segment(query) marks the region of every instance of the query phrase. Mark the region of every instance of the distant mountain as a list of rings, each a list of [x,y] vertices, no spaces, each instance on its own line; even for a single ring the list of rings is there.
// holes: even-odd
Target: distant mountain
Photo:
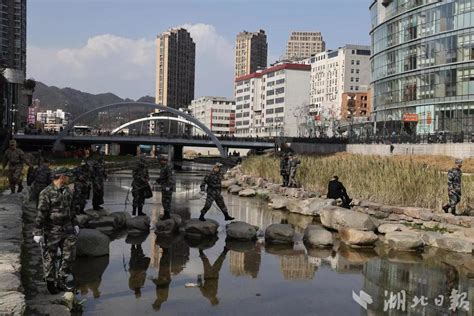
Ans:
[[[53,86],[49,86],[37,81],[33,97],[33,99],[40,99],[41,109],[49,109],[54,110],[59,108],[71,113],[74,117],[79,114],[104,105],[128,101],[134,101],[130,99],[123,99],[112,93],[92,94],[69,88],[60,88]],[[143,96],[137,101],[154,103],[154,97],[148,96]]]

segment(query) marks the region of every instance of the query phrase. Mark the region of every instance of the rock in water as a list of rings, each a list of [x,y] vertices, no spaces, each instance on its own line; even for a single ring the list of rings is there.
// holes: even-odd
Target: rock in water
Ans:
[[[171,234],[178,232],[180,225],[181,227],[182,221],[181,216],[177,214],[171,214],[171,218],[170,219],[162,220],[158,220],[155,227],[155,233],[158,234],[168,235]]]
[[[468,240],[456,238],[446,237],[445,238],[444,236],[437,239],[437,245],[439,248],[444,249],[450,251],[464,253],[472,253],[473,250],[472,243]]]
[[[125,242],[128,244],[136,245],[140,245],[144,242],[145,242],[149,234],[149,232],[144,232],[146,233],[137,234],[127,235]]]
[[[201,221],[198,219],[189,219],[184,225],[183,230],[187,236],[197,238],[208,236],[213,236],[217,235],[219,224],[214,220],[210,219],[206,219],[206,221]]]
[[[423,241],[418,233],[406,231],[407,232],[393,232],[385,234],[385,239],[384,243],[389,246],[393,248],[398,250],[409,251],[413,251],[423,247]]]
[[[109,245],[110,241],[108,237],[104,234],[97,230],[93,229],[81,229],[79,233],[76,246],[77,256],[96,257],[107,255],[109,254]]]
[[[257,236],[258,227],[250,225],[250,224],[243,222],[236,221],[226,225],[226,230],[227,238],[232,239],[246,241],[254,240],[258,237]]]
[[[304,215],[313,216],[320,215],[320,212],[326,207],[335,206],[335,200],[331,199],[311,198],[302,201],[298,201],[298,203],[294,203],[290,209],[289,207],[290,212]]]
[[[93,218],[97,218],[110,215],[108,211],[104,209],[102,210],[97,210],[89,209],[84,211],[86,214]]]
[[[305,245],[312,247],[319,248],[330,247],[333,243],[333,238],[332,233],[328,231],[322,227],[317,225],[308,225],[304,232],[304,236],[303,238]]]
[[[270,197],[271,205],[270,205],[272,209],[283,209],[287,208],[287,206],[288,200],[285,198],[278,195],[271,195]]]
[[[361,231],[356,229],[348,228],[342,228],[338,231],[343,242],[351,247],[357,248],[366,247],[373,247],[375,243],[378,239],[378,236],[374,232],[370,231]]]
[[[242,187],[241,187],[238,185],[232,185],[228,188],[228,192],[232,194],[238,194],[241,190],[242,192]]]
[[[115,213],[111,213],[110,216],[113,217],[117,218],[118,228],[122,228],[126,227],[127,220],[130,219],[131,219],[131,215],[129,213],[125,212],[113,212]]]
[[[233,185],[236,185],[237,184],[237,180],[235,179],[231,179],[223,181],[222,181],[221,185],[223,189],[226,189]]]
[[[239,192],[239,196],[244,197],[254,197],[256,195],[256,191],[252,189],[244,189]]]
[[[110,227],[114,229],[120,228],[119,220],[117,217],[111,216],[105,216],[98,218],[89,220],[87,227],[90,228],[106,227]]]
[[[79,227],[82,228],[86,227],[88,222],[89,222],[90,218],[88,215],[82,214],[78,214],[80,215],[76,215],[76,217]]]
[[[377,229],[379,233],[384,234],[397,231],[402,231],[407,230],[407,227],[405,225],[401,224],[396,224],[386,223],[388,224],[383,224],[378,227]]]
[[[129,232],[129,234],[140,234],[143,232],[148,232],[150,229],[150,218],[147,216],[138,216],[131,218],[127,219],[126,225]]]
[[[291,225],[287,224],[273,224],[269,226],[268,226],[265,232],[265,238],[266,242],[271,243],[275,243],[288,244],[293,243],[293,238],[295,233],[294,229]]]
[[[336,230],[343,228],[353,228],[358,230],[369,231],[374,231],[376,228],[376,226],[372,220],[369,215],[353,211],[343,208],[335,206],[330,206],[322,209],[320,213],[321,219],[323,226]]]

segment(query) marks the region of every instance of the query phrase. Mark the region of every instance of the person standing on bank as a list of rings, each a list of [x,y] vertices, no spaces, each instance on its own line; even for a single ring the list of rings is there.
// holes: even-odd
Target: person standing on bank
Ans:
[[[456,205],[460,202],[462,193],[462,168],[463,160],[459,159],[455,159],[455,167],[448,171],[448,194],[449,200],[448,204],[444,205],[442,208],[446,214],[451,209],[451,214],[456,215]]]
[[[52,172],[50,168],[50,163],[49,159],[45,158],[40,162],[39,168],[35,169],[33,176],[32,191],[32,200],[38,202],[40,192],[52,183],[53,177]]]
[[[283,155],[280,160],[280,175],[282,176],[283,180],[283,187],[287,187],[289,183],[289,166],[288,155],[284,154]]]
[[[105,161],[103,155],[99,153],[97,153],[89,160],[89,164],[91,169],[92,191],[93,191],[92,200],[93,210],[103,210],[102,204],[104,204],[104,182],[107,178],[105,167]]]
[[[335,175],[329,182],[328,185],[328,189],[327,198],[332,199],[341,199],[342,201],[342,207],[346,208],[350,208],[350,203],[353,201],[349,197],[347,193],[346,189],[342,183],[338,181],[338,176]]]
[[[289,182],[288,187],[295,188],[297,187],[296,178],[297,169],[299,164],[301,164],[301,161],[297,158],[290,154],[289,163],[288,161],[289,167]]]
[[[74,170],[74,181],[73,206],[76,215],[81,214],[85,214],[84,210],[88,200],[90,196],[90,185],[89,178],[90,176],[89,169],[85,161],[82,161],[80,166],[76,167]]]
[[[164,212],[163,219],[169,219],[170,217],[172,197],[173,191],[175,191],[175,177],[173,169],[171,165],[169,164],[166,156],[160,156],[159,159],[160,166],[161,168],[159,177],[155,182],[160,185],[161,189],[162,197],[162,203]]]
[[[23,168],[25,163],[29,165],[24,153],[21,149],[17,148],[17,144],[15,140],[9,140],[9,148],[5,151],[3,161],[3,167],[4,171],[8,164],[8,177],[11,193],[14,194],[16,190],[16,187],[18,187],[17,193],[22,192],[23,188],[22,179],[23,181]]]
[[[138,216],[146,216],[143,212],[143,208],[145,201],[145,190],[148,188],[149,174],[148,168],[146,166],[145,161],[143,157],[141,157],[137,165],[133,170],[132,174],[133,176],[132,187],[133,205],[132,203],[133,210],[132,214],[133,216],[137,215],[137,209],[138,211]]]
[[[72,193],[68,187],[69,179],[74,174],[69,169],[61,168],[54,172],[53,182],[41,192],[39,197],[38,212],[33,233],[34,237],[34,241],[42,246],[43,256],[43,269],[48,291],[52,294],[56,294],[62,291],[71,291],[73,288],[66,284],[66,280],[71,271],[71,265],[75,258],[77,235],[79,231],[77,220],[71,205],[72,199]],[[56,271],[56,257],[59,248],[61,250],[61,254],[59,271]]]
[[[211,172],[203,180],[200,186],[201,192],[205,191],[207,192],[206,201],[199,218],[200,221],[205,221],[205,215],[212,205],[213,202],[215,201],[221,211],[224,215],[227,222],[235,219],[229,215],[228,211],[221,193],[221,189],[222,175],[221,170],[223,165],[220,163],[216,163]]]

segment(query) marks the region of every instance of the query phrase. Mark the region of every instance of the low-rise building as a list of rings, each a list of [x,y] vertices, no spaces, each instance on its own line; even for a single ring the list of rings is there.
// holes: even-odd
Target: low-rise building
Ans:
[[[205,96],[192,101],[189,109],[192,115],[212,131],[216,136],[230,135],[234,135],[235,131],[235,101],[224,97],[219,97]],[[203,135],[205,133],[197,129],[194,129],[196,135]]]
[[[301,134],[300,127],[305,119],[305,112],[309,106],[310,88],[309,84],[310,80],[311,66],[307,65],[291,63],[282,63],[254,73],[236,78],[234,94],[236,101],[236,136],[245,137],[257,137],[297,136]]]
[[[60,109],[55,110],[48,110],[44,112],[40,112],[36,113],[36,117],[37,123],[41,123],[43,130],[50,130],[59,131],[63,128],[67,126],[70,121],[72,117],[71,114]]]

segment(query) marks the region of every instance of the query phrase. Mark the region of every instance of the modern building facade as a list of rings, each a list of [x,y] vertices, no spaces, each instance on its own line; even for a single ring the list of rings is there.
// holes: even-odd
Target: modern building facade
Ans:
[[[367,92],[347,93],[343,93],[341,99],[341,119],[344,121],[356,121],[360,122],[362,120],[368,121],[370,118],[371,109],[371,105],[370,90]]]
[[[377,132],[417,135],[445,131],[453,133],[474,133],[474,101],[471,97],[474,93],[474,1],[458,0],[382,1],[373,1],[370,7],[372,27],[371,31],[372,45],[372,54],[371,58],[372,72],[374,118]]]
[[[267,37],[264,30],[261,30],[257,32],[250,32],[244,31],[238,34],[236,39],[235,54],[235,78],[242,76],[256,72],[256,71],[267,67],[267,49],[268,51]]]
[[[195,76],[195,44],[189,32],[182,28],[168,30],[157,37],[156,72],[156,103],[175,108],[187,107],[194,98]]]
[[[318,53],[322,53],[326,49],[322,34],[319,32],[292,32],[289,38],[286,49],[285,59],[293,61],[296,61],[308,58]]]
[[[49,110],[42,112],[36,112],[36,123],[45,131],[54,131],[58,132],[68,125],[72,118],[71,114],[60,109],[54,110]]]
[[[308,108],[310,92],[309,87],[311,65],[288,63],[282,63],[254,73],[236,78],[235,83],[236,117],[236,136],[245,137],[255,137],[298,136],[302,133],[301,128],[307,119],[304,111]]]
[[[320,120],[339,120],[343,119],[343,95],[348,93],[353,94],[367,93],[370,83],[370,47],[361,45],[347,45],[336,50],[320,53],[302,62],[311,65],[310,100],[310,113]]]
[[[204,124],[215,134],[219,136],[228,135],[234,135],[235,131],[235,101],[222,97],[212,97],[206,96],[192,101],[189,109],[192,115]],[[196,135],[204,135],[205,133],[197,129],[194,129]]]

